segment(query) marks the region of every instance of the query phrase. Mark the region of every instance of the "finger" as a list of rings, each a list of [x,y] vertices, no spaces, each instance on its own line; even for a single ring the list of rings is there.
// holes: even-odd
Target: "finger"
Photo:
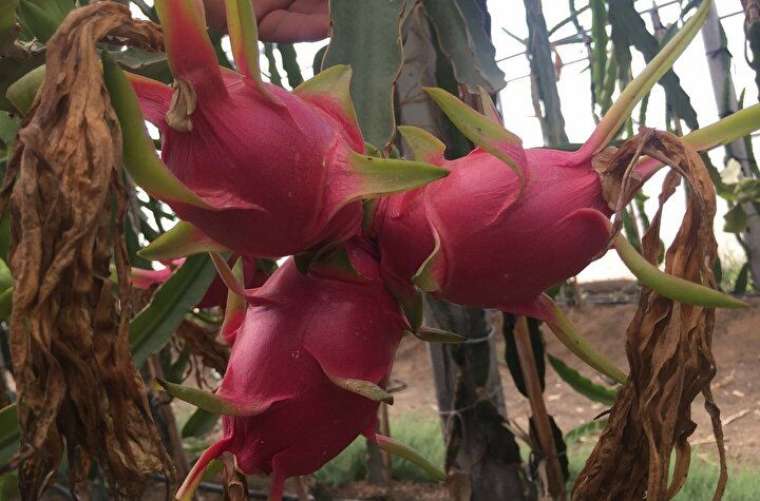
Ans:
[[[262,41],[282,43],[288,43],[304,41],[318,41],[327,37],[330,23],[329,15],[321,13],[317,14],[311,14],[295,13],[282,10],[277,10],[266,15],[259,20],[259,36]]]

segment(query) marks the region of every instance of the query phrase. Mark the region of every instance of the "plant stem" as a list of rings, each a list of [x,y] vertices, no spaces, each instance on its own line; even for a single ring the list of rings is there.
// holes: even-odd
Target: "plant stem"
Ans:
[[[553,499],[566,500],[562,473],[548,415],[543,397],[533,351],[530,341],[526,317],[520,317],[517,321],[514,332],[517,349],[524,380],[529,397],[531,411],[541,448],[546,458],[548,485],[549,492]]]

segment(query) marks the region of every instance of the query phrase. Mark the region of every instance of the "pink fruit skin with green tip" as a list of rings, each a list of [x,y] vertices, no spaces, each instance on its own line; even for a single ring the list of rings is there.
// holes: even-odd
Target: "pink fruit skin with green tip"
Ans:
[[[198,98],[197,108],[190,116],[192,130],[184,132],[169,128],[165,120],[171,98],[171,90],[157,91],[156,87],[133,80],[133,85],[146,117],[157,125],[162,133],[162,159],[177,178],[216,210],[203,209],[180,203],[172,203],[172,207],[182,219],[192,223],[217,242],[243,254],[265,257],[275,257],[301,252],[324,242],[342,241],[358,232],[361,220],[360,202],[343,203],[335,186],[352,181],[345,174],[348,169],[347,156],[351,150],[364,152],[360,132],[350,123],[343,121],[312,103],[272,85],[262,84],[280,103],[274,105],[249,78],[225,70],[222,88],[215,95]]]
[[[235,455],[238,467],[247,474],[262,473],[273,475],[273,495],[281,491],[284,478],[311,473],[335,456],[361,433],[373,438],[378,402],[337,387],[330,377],[360,379],[383,387],[389,376],[394,355],[407,324],[394,299],[385,288],[380,276],[378,263],[367,244],[355,244],[353,239],[347,246],[351,262],[364,278],[356,281],[337,280],[325,273],[300,274],[292,258],[275,272],[265,285],[251,295],[245,317],[235,336],[228,368],[217,395],[230,403],[246,408],[257,407],[256,415],[239,417],[224,417],[224,437],[210,449],[212,456],[227,450]],[[199,473],[205,465],[200,460],[191,476]]]
[[[519,177],[500,160],[478,148],[463,158],[443,163],[451,175],[413,192],[384,198],[377,211],[375,224],[381,256],[383,274],[395,283],[410,280],[433,250],[435,243],[433,231],[438,233],[441,250],[431,269],[433,278],[438,285],[437,296],[459,304],[496,308],[515,313],[540,314],[540,305],[535,301],[544,290],[578,273],[606,248],[609,238],[609,217],[611,213],[602,197],[599,179],[589,160],[575,153],[541,148],[524,150],[518,145],[511,145],[508,152],[522,169],[527,184],[521,194]]]
[[[152,286],[164,283],[171,275],[174,271],[169,267],[165,267],[159,270],[151,270],[139,268],[131,268],[130,281],[133,287],[137,289],[150,289]]]
[[[196,4],[187,0],[161,0],[157,4],[171,70],[181,92],[178,103],[190,103],[172,110],[174,129],[166,120],[172,101],[173,88],[146,78],[133,77],[131,81],[144,115],[162,131],[162,159],[175,177],[211,208],[206,208],[167,200],[181,218],[193,224],[214,240],[239,254],[261,257],[277,257],[299,253],[324,244],[344,241],[359,232],[362,215],[361,205],[354,196],[362,181],[353,173],[348,156],[365,151],[362,136],[353,117],[329,91],[305,92],[301,96],[257,79],[258,67],[239,72],[220,67]]]

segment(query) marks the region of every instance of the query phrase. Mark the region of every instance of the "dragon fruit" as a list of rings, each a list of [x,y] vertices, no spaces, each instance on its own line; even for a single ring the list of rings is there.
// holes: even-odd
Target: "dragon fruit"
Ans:
[[[602,153],[638,101],[670,67],[698,31],[707,14],[709,2],[704,2],[695,14],[638,77],[631,82],[579,150],[571,152],[540,148],[524,150],[520,139],[499,124],[490,99],[484,99],[486,115],[478,113],[444,90],[432,88],[426,90],[448,117],[478,147],[465,157],[451,161],[444,159],[444,145],[425,131],[412,127],[399,128],[416,158],[438,165],[451,172],[449,176],[419,189],[385,198],[379,204],[373,227],[379,243],[383,273],[396,291],[411,288],[411,281],[420,288],[460,304],[499,308],[505,311],[548,319],[553,316],[542,293],[547,288],[578,273],[613,242],[610,219],[617,202],[601,181],[597,163],[606,161]],[[715,306],[740,306],[739,302],[697,286],[689,288],[695,297],[678,296],[679,300]],[[631,266],[635,274],[648,285],[656,287],[651,269],[642,274],[641,267]],[[627,247],[621,251],[618,237],[613,240],[629,266],[633,260]],[[651,162],[645,161],[639,165],[644,176],[653,173]],[[669,297],[680,294],[676,287],[663,293]],[[658,281],[668,279],[657,274]]]
[[[378,241],[383,275],[402,304],[414,304],[408,297],[417,295],[413,286],[458,304],[492,308],[545,320],[567,346],[590,365],[621,382],[626,376],[584,341],[543,291],[580,271],[613,243],[626,264],[645,285],[674,300],[707,306],[742,307],[744,303],[712,289],[666,275],[640,257],[622,237],[613,235],[610,218],[618,201],[607,186],[603,186],[596,164],[606,161],[602,152],[637,102],[662,75],[697,32],[704,19],[709,2],[704,2],[696,14],[622,94],[584,145],[574,153],[542,148],[524,150],[520,139],[499,125],[490,99],[484,100],[487,116],[478,113],[442,89],[425,89],[449,118],[477,147],[468,156],[452,161],[444,159],[444,145],[428,133],[414,127],[399,127],[415,157],[439,165],[451,172],[447,177],[417,190],[385,198],[379,203],[372,228]],[[651,175],[651,161],[641,163],[642,175]]]
[[[497,308],[510,312],[537,315],[536,302],[544,290],[579,272],[595,257],[604,251],[610,240],[610,211],[602,195],[598,175],[587,165],[577,162],[573,153],[542,149],[523,150],[518,143],[508,149],[523,174],[524,188],[516,171],[504,167],[504,162],[479,148],[459,160],[441,162],[451,173],[446,179],[419,190],[386,198],[379,204],[375,226],[381,251],[383,271],[394,283],[408,282],[413,276],[420,287],[455,303]],[[407,128],[401,128],[407,136],[411,131]]]
[[[201,456],[176,496],[181,499],[189,498],[209,461],[225,451],[234,453],[237,467],[245,474],[262,473],[272,475],[271,499],[280,499],[284,480],[290,476],[311,473],[327,462],[360,435],[387,445],[388,439],[374,437],[378,402],[392,399],[383,389],[389,376],[394,355],[407,324],[395,300],[384,287],[371,243],[352,239],[344,248],[355,275],[327,265],[313,264],[307,274],[301,273],[292,257],[260,288],[246,293],[247,305],[244,318],[233,337],[230,360],[222,384],[213,397],[219,406],[215,410],[223,414],[224,436]],[[167,385],[170,390],[181,397],[177,388]]]
[[[367,157],[349,93],[350,67],[333,66],[290,92],[262,81],[259,74],[256,28],[249,0],[227,0],[230,37],[238,72],[220,67],[206,32],[203,14],[192,0],[156,0],[156,6],[161,19],[167,53],[175,81],[173,88],[134,74],[130,78],[145,117],[159,127],[162,135],[162,158],[169,172],[163,172],[165,185],[143,185],[147,191],[170,204],[177,214],[216,242],[240,254],[261,257],[277,257],[296,254],[343,241],[360,232],[362,217],[362,198],[412,188],[446,175],[446,171],[424,163]]]

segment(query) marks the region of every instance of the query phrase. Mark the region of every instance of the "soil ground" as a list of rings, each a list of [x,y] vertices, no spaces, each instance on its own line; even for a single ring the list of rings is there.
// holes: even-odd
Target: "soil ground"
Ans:
[[[750,308],[743,310],[719,310],[713,340],[713,349],[718,369],[712,385],[715,399],[721,410],[727,453],[732,462],[749,466],[760,466],[760,384],[757,379],[760,374],[760,298],[749,298]],[[393,377],[408,384],[408,388],[394,395],[395,402],[391,409],[391,427],[393,416],[401,413],[414,412],[435,417],[437,413],[430,361],[426,345],[411,339],[404,339],[394,368]],[[583,329],[584,334],[596,348],[606,354],[621,368],[627,368],[624,346],[625,328],[635,312],[635,304],[591,305],[566,309],[570,318]],[[547,366],[545,398],[548,409],[564,432],[591,420],[605,410],[605,406],[591,401],[577,393],[561,380],[551,368]],[[504,361],[499,361],[499,367],[509,417],[526,429],[530,413],[529,402],[516,389]],[[693,420],[699,425],[692,438],[695,453],[709,459],[715,450],[709,418],[702,405],[701,395],[693,407]],[[544,329],[545,349],[599,384],[604,383],[600,376],[577,360],[548,330]],[[504,347],[503,338],[496,337],[497,356],[503,360]]]

